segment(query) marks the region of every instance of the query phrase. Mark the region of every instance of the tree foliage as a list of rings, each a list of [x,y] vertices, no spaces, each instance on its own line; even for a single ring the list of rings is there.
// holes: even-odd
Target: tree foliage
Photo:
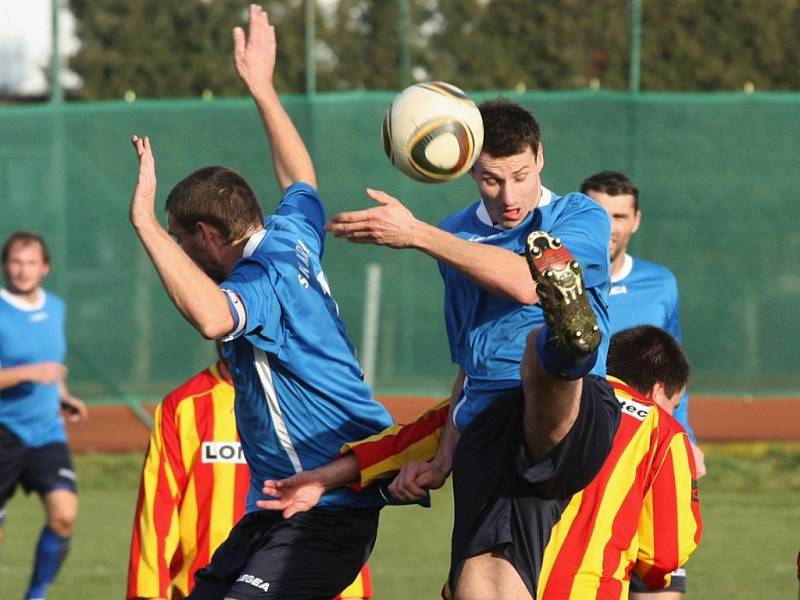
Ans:
[[[627,89],[629,64],[629,0],[409,0],[412,20],[410,39],[413,77],[448,80],[467,89],[573,89],[596,85],[612,89]],[[70,65],[84,78],[83,99],[119,98],[128,90],[145,97],[199,96],[207,89],[217,95],[241,95],[245,92],[232,67],[231,28],[244,24],[245,4],[236,0],[71,0],[83,46]],[[758,89],[800,89],[800,73],[793,60],[800,52],[800,0],[643,0],[641,71],[642,90],[736,91],[749,81]],[[316,5],[316,65],[318,91],[399,88],[403,79],[400,64],[400,2],[387,0],[340,0]],[[265,0],[264,5],[278,31],[279,59],[276,81],[281,92],[301,92],[305,90],[304,0]]]

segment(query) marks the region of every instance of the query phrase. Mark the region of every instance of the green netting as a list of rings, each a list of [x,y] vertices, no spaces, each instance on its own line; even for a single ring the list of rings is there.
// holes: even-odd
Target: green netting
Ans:
[[[669,95],[577,92],[513,95],[537,115],[544,131],[545,185],[560,193],[576,189],[584,176],[605,168],[629,172],[641,186],[644,220],[633,249],[637,255],[666,264],[676,273],[681,287],[684,342],[694,366],[693,391],[738,394],[795,393],[800,391],[800,342],[794,329],[800,290],[800,125],[800,94]],[[173,101],[0,107],[0,236],[20,227],[42,232],[51,243],[55,269],[46,284],[67,299],[70,379],[75,390],[89,399],[158,396],[212,360],[213,350],[175,313],[127,221],[127,204],[135,174],[135,159],[127,138],[134,132],[152,136],[157,159],[161,202],[172,185],[197,166],[220,163],[237,168],[254,186],[267,212],[273,210],[278,196],[258,116],[250,101]],[[377,391],[445,393],[453,377],[442,319],[441,284],[433,261],[420,253],[354,245],[330,238],[324,264],[345,321],[357,346],[361,345],[367,263],[379,262],[383,269],[376,379]],[[287,98],[286,104],[316,160],[321,190],[331,212],[370,205],[363,188],[378,187],[404,200],[417,215],[434,223],[477,198],[469,178],[434,186],[414,182],[395,171],[383,156],[378,126],[392,93],[351,93]]]

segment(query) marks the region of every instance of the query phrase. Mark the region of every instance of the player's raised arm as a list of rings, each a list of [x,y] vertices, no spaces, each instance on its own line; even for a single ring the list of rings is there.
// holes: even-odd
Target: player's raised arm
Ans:
[[[139,161],[138,178],[130,203],[129,214],[131,222],[161,279],[167,294],[181,313],[204,337],[211,338],[223,337],[235,328],[225,295],[211,278],[200,269],[160,224],[155,214],[156,178],[155,163],[149,138],[133,136],[131,140]]]
[[[294,125],[283,107],[273,84],[277,45],[274,27],[270,25],[267,13],[259,6],[252,4],[249,9],[249,24],[247,36],[241,27],[236,27],[233,31],[234,47],[234,60],[237,72],[248,88],[256,104],[265,129],[270,146],[274,170],[281,189],[285,191],[294,182],[304,182],[316,188],[316,175],[310,155]]]

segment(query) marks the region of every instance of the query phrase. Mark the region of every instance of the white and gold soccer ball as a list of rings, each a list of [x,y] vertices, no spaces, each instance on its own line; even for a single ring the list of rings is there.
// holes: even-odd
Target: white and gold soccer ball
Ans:
[[[417,180],[432,183],[448,181],[458,177],[470,169],[480,153],[483,142],[483,122],[477,105],[459,88],[446,82],[428,82],[411,85],[397,95],[385,113],[382,126],[382,135],[385,152],[390,160],[400,171]]]

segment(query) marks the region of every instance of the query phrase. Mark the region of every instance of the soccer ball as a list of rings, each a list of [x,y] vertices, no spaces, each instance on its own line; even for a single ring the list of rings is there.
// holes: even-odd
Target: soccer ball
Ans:
[[[483,125],[480,113],[475,103],[459,88],[444,82],[426,82],[410,86],[397,95],[385,113],[382,126],[382,136],[385,152],[390,160],[400,171],[419,181],[434,183],[451,180],[465,173],[474,163],[480,153],[483,142]]]

